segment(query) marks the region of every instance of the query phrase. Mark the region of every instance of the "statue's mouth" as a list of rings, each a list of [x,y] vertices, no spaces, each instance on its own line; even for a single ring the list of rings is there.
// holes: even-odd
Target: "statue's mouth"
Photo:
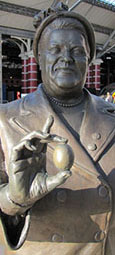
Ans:
[[[55,73],[57,71],[61,71],[66,73],[70,73],[74,71],[75,70],[71,67],[55,67],[54,69]]]

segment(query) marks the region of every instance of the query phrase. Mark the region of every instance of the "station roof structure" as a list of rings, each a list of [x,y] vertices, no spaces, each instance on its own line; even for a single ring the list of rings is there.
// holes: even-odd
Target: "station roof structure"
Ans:
[[[115,6],[115,1],[113,0],[100,0],[98,1],[102,2],[106,4],[109,4]]]
[[[69,6],[70,11],[72,10],[81,14],[85,16],[92,24],[94,28],[95,32],[97,49],[99,50],[99,57],[103,55],[107,52],[115,52],[115,0],[65,0],[61,1]],[[2,34],[11,35],[27,38],[33,38],[35,31],[33,24],[33,19],[34,15],[38,13],[42,9],[46,9],[50,7],[54,0],[19,0],[21,1],[15,0],[6,0],[4,1],[0,1],[0,31]]]

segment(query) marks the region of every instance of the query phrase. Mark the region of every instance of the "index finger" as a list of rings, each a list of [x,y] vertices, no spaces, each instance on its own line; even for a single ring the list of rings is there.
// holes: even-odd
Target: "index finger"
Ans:
[[[68,141],[68,139],[62,137],[57,135],[49,135],[49,137],[45,139],[41,139],[40,143],[51,143],[53,142],[56,143],[54,142],[59,143],[67,143]]]
[[[44,125],[42,132],[45,133],[49,133],[52,126],[54,122],[54,118],[51,114],[47,119]]]

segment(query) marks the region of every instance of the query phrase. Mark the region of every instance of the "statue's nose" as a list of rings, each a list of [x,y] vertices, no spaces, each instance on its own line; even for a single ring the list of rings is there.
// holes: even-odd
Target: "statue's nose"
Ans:
[[[72,63],[73,61],[72,56],[71,58],[71,54],[69,50],[64,50],[63,55],[61,59],[62,62],[68,63]]]

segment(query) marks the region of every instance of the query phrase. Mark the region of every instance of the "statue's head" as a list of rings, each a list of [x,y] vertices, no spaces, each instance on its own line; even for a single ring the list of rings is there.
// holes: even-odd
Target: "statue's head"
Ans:
[[[94,56],[95,52],[95,41],[94,32],[89,22],[82,16],[73,12],[68,11],[65,5],[62,5],[63,9],[58,9],[54,10],[50,9],[47,13],[43,14],[43,11],[42,13],[45,17],[41,22],[37,29],[34,40],[33,48],[35,57],[40,66],[42,77],[43,82],[46,89],[49,94],[53,96],[61,98],[66,97],[80,93],[84,85],[86,77],[88,66],[91,62]],[[37,24],[42,18],[38,15]]]

